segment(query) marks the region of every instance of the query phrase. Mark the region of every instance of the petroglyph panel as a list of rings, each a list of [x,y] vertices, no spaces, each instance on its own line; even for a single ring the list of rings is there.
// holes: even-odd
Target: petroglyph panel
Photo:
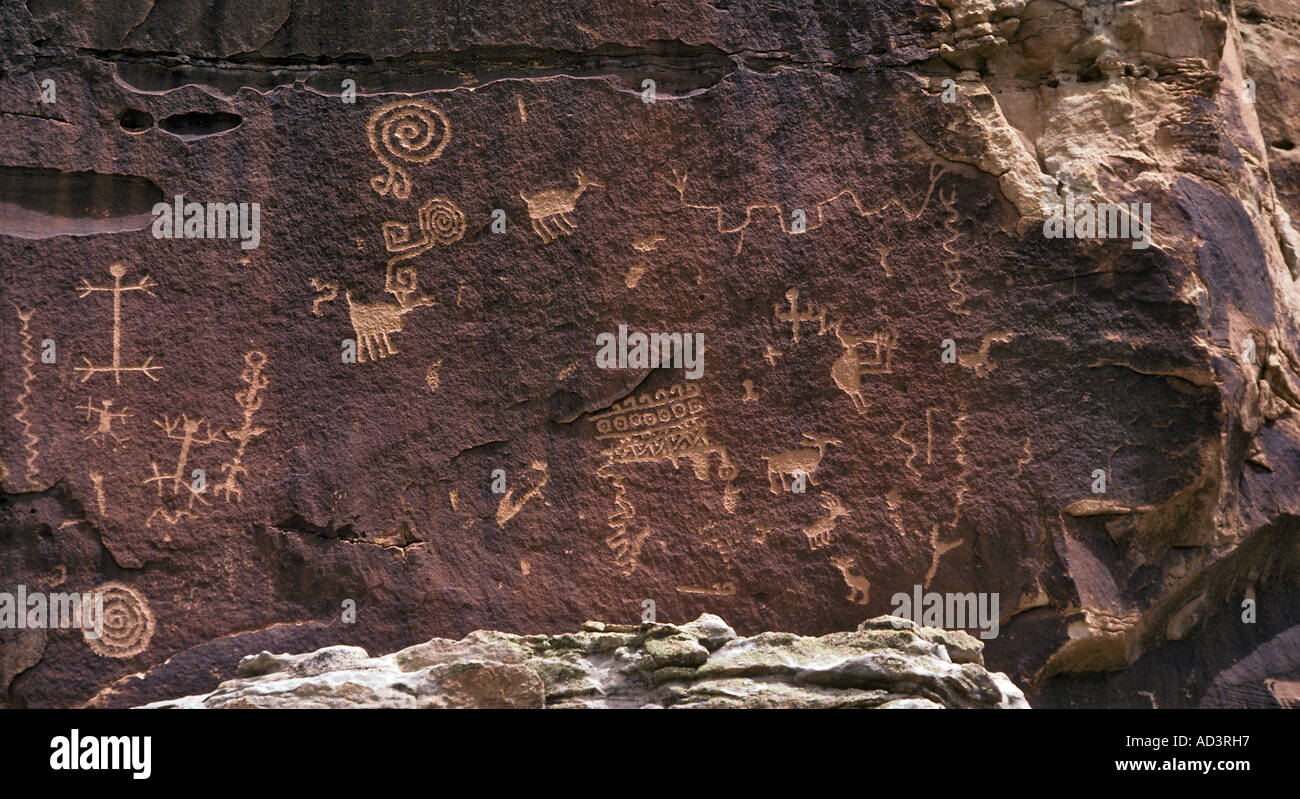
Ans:
[[[1272,523],[1300,516],[1293,463],[1300,360],[1277,224],[1266,219],[1295,192],[1250,198],[1274,159],[1248,159],[1258,175],[1225,187],[1216,155],[1253,149],[1223,138],[1235,127],[1205,123],[1222,98],[1179,80],[1201,110],[1144,106],[1140,118],[1160,119],[1165,133],[1139,151],[1156,164],[1182,164],[1193,173],[1143,173],[1158,197],[1128,178],[1133,162],[1078,157],[1077,125],[1041,126],[1022,117],[1048,112],[1013,99],[1022,86],[942,102],[931,76],[944,7],[884,4],[845,38],[799,8],[779,10],[763,37],[744,33],[759,23],[738,4],[726,15],[737,23],[683,23],[618,5],[605,23],[584,19],[604,45],[571,27],[486,20],[471,37],[382,5],[384,21],[325,29],[295,9],[283,27],[234,38],[219,54],[201,42],[176,42],[165,75],[153,64],[164,31],[148,22],[123,42],[70,41],[38,10],[17,61],[61,77],[58,106],[32,109],[29,72],[0,75],[0,183],[49,188],[0,197],[12,268],[0,270],[0,555],[9,582],[35,585],[66,565],[66,585],[131,584],[132,654],[36,664],[0,702],[71,706],[115,685],[129,700],[157,683],[181,693],[211,690],[158,677],[183,672],[185,681],[226,677],[243,650],[303,651],[343,642],[381,651],[474,629],[564,629],[589,619],[638,624],[643,598],[659,603],[660,621],[720,610],[737,631],[854,629],[866,617],[890,611],[889,596],[922,583],[927,590],[1031,597],[1035,613],[1008,616],[1005,641],[989,642],[988,662],[1039,680],[1071,622],[1067,610],[1101,595],[1159,638],[1178,581],[1277,550]],[[1154,244],[1046,239],[1032,215],[1063,179],[1152,202]],[[260,203],[260,245],[199,237],[154,239],[149,207],[183,192],[187,203]],[[627,329],[700,334],[706,343],[698,380],[681,368],[606,369],[596,362],[596,336]],[[124,108],[158,119],[219,107],[240,125],[188,141],[113,124]],[[608,47],[655,53],[660,100],[647,103]],[[277,68],[259,77],[228,60],[250,43]],[[960,66],[983,81],[1010,80],[1017,66]],[[755,53],[787,52],[799,70],[772,70]],[[352,598],[362,624],[341,623],[339,602]],[[357,80],[355,103],[339,97],[338,80]],[[496,493],[487,477],[499,464],[510,482]],[[1104,469],[1108,493],[1094,496],[1092,469]],[[798,35],[782,33],[787,10],[802,24]]]

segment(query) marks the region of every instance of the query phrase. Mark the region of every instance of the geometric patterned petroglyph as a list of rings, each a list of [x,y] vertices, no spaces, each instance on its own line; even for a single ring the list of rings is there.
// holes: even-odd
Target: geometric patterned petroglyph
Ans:
[[[961,286],[964,276],[954,265],[960,261],[960,254],[949,246],[961,237],[961,232],[954,226],[958,216],[953,203],[957,189],[953,187],[947,196],[940,189],[940,201],[949,212],[943,223],[949,235],[942,243],[941,247],[947,256],[943,261],[943,270],[949,279],[949,289],[956,297],[948,303],[949,312],[968,316],[972,311],[963,307],[967,297]]]
[[[242,501],[242,491],[237,478],[248,473],[242,464],[242,457],[250,440],[266,432],[268,428],[252,425],[252,419],[262,404],[261,391],[267,387],[268,381],[262,374],[267,358],[262,352],[254,350],[245,354],[245,368],[241,374],[241,380],[247,384],[247,389],[235,393],[236,401],[243,410],[243,424],[239,429],[225,432],[228,438],[238,443],[237,451],[232,460],[222,463],[225,480],[214,489],[214,493],[222,492],[227,502],[233,493],[237,501]]]
[[[682,458],[690,459],[697,480],[708,481],[709,457],[715,454],[721,459],[717,476],[726,481],[733,479],[736,472],[724,447],[711,444],[707,436],[707,424],[700,390],[696,385],[678,383],[654,393],[631,397],[605,411],[587,417],[596,427],[598,440],[612,442],[603,452],[609,464],[651,463],[669,460],[676,469]]]
[[[386,220],[382,225],[382,233],[386,249],[396,254],[389,263],[414,257],[437,245],[451,244],[464,237],[466,226],[464,213],[450,200],[442,197],[433,197],[419,209],[417,222],[419,237],[414,238],[410,224]]]
[[[392,193],[395,198],[404,199],[410,196],[411,186],[409,175],[398,162],[422,163],[438,158],[450,139],[450,123],[445,113],[431,103],[419,99],[407,98],[384,105],[369,117],[367,132],[370,146],[387,170],[387,176],[377,176],[371,179],[371,187],[381,195]]]
[[[103,594],[102,627],[101,635],[96,639],[85,635],[85,640],[93,652],[99,656],[119,659],[129,658],[146,650],[155,630],[154,618],[144,597],[133,588],[117,582],[109,582],[94,588],[90,595]],[[90,630],[83,629],[83,636]]]
[[[791,288],[785,294],[790,306],[789,311],[782,311],[780,305],[774,306],[774,312],[777,319],[784,323],[792,324],[793,342],[797,344],[800,340],[800,323],[818,322],[822,332],[826,330],[826,313],[824,309],[820,312],[816,311],[810,301],[806,311],[799,311],[797,306],[798,302],[799,292],[797,288]]]
[[[687,172],[673,167],[673,179],[661,178],[676,190],[682,207],[709,211],[716,213],[715,226],[719,233],[725,234],[740,233],[734,255],[739,256],[743,247],[745,231],[752,222],[754,210],[771,209],[776,211],[780,226],[783,232],[789,235],[798,235],[818,229],[825,224],[824,207],[833,203],[846,196],[852,199],[855,209],[860,217],[872,216],[883,211],[891,205],[897,205],[909,221],[914,221],[925,211],[938,180],[946,172],[940,164],[931,166],[929,188],[919,209],[912,211],[900,200],[892,196],[876,207],[869,208],[863,205],[853,190],[845,189],[813,204],[816,221],[809,219],[802,230],[796,231],[791,225],[791,216],[785,212],[780,204],[772,203],[751,204],[746,206],[744,219],[739,225],[730,228],[724,227],[724,210],[721,204],[711,205],[686,202]]]
[[[597,476],[610,482],[615,492],[615,511],[609,516],[608,525],[615,530],[605,541],[615,552],[615,561],[628,576],[637,568],[637,554],[650,533],[648,526],[639,534],[631,533],[631,524],[636,515],[636,507],[629,498],[619,466],[670,461],[676,469],[682,459],[690,460],[696,479],[703,481],[709,480],[710,457],[716,454],[719,458],[718,477],[725,481],[724,502],[734,511],[735,501],[730,487],[737,474],[725,447],[714,445],[708,439],[705,409],[698,386],[678,383],[650,394],[631,397],[605,411],[589,415],[587,419],[595,425],[597,440],[609,443],[602,451],[604,462],[596,471]]]
[[[79,290],[79,298],[83,298],[93,292],[111,292],[113,299],[113,335],[112,342],[113,358],[111,366],[94,366],[89,359],[83,358],[86,363],[85,367],[75,367],[75,371],[82,371],[86,373],[82,379],[84,383],[97,373],[106,372],[114,374],[115,383],[120,384],[121,372],[141,372],[152,380],[158,381],[152,372],[163,367],[151,365],[154,356],[149,356],[141,366],[121,366],[121,301],[123,293],[129,291],[143,291],[151,296],[156,296],[149,290],[154,284],[147,274],[134,286],[122,286],[122,278],[126,272],[126,266],[121,262],[113,262],[109,270],[114,279],[114,286],[92,286],[83,277]]]
[[[573,212],[578,198],[590,187],[604,187],[603,183],[588,179],[581,170],[576,170],[577,186],[573,189],[547,189],[528,196],[521,189],[518,194],[525,200],[534,230],[545,243],[552,241],[560,235],[570,235],[576,228],[576,224],[568,215]]]

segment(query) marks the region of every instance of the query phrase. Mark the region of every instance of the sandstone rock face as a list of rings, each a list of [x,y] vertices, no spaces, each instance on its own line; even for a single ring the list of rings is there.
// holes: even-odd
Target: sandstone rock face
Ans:
[[[361,647],[335,646],[302,655],[251,654],[240,662],[236,677],[210,693],[149,704],[147,708],[665,708],[1029,708],[1022,693],[1004,674],[986,672],[978,652],[980,643],[966,634],[916,626],[912,621],[885,617],[864,623],[858,631],[812,638],[786,633],[766,633],[740,639],[722,619],[705,613],[689,624],[612,625],[589,621],[580,633],[524,636],[478,630],[459,641],[437,639],[373,659]],[[956,637],[976,654],[956,663],[944,641]]]
[[[435,0],[376,4],[366,13],[296,0],[245,3],[32,1],[0,7],[0,238],[0,590],[103,592],[106,633],[93,641],[74,629],[0,629],[0,702],[14,706],[132,706],[215,689],[250,652],[322,650],[328,664],[413,646],[431,661],[413,670],[378,664],[331,703],[422,702],[553,705],[556,684],[614,672],[588,657],[533,669],[516,634],[573,629],[585,618],[685,620],[710,611],[812,671],[774,691],[874,679],[880,663],[826,666],[798,642],[853,627],[915,592],[999,598],[985,656],[1041,706],[1287,705],[1300,678],[1300,304],[1299,5],[1293,0],[1135,0],[950,0],[834,5],[741,0],[527,4],[506,15]],[[719,680],[746,680],[744,647],[677,632],[624,647],[654,679],[633,701]],[[1149,204],[1147,238],[1049,238],[1054,208],[1065,202]],[[601,368],[599,337],[621,330],[703,337],[696,364]],[[498,655],[451,669],[430,653],[475,629]],[[989,703],[944,681],[967,665],[937,667],[926,701]],[[723,690],[676,696],[673,704],[724,702]],[[791,629],[788,645],[757,634]]]

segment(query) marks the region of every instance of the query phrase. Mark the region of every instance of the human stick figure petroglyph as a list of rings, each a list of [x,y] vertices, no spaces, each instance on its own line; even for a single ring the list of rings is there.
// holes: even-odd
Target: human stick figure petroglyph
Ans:
[[[225,479],[213,492],[222,492],[227,501],[234,495],[237,501],[242,501],[242,491],[237,478],[247,474],[242,459],[249,441],[267,432],[267,428],[252,425],[253,417],[262,405],[261,392],[269,383],[262,373],[266,363],[266,357],[262,352],[254,350],[245,354],[245,368],[241,374],[241,379],[248,387],[236,393],[235,397],[243,412],[243,422],[240,429],[226,432],[227,438],[238,443],[236,454],[232,459],[222,464]]]
[[[742,250],[746,230],[753,221],[753,212],[763,209],[772,209],[776,211],[782,231],[789,235],[799,235],[818,229],[826,223],[824,208],[846,196],[852,199],[855,208],[860,217],[872,216],[882,212],[892,205],[897,205],[909,221],[914,221],[924,213],[939,179],[946,171],[940,164],[931,165],[929,186],[921,206],[914,212],[896,197],[892,196],[878,206],[870,207],[864,205],[853,190],[845,189],[814,204],[812,208],[816,216],[816,221],[808,221],[800,230],[793,227],[781,204],[775,203],[759,203],[746,205],[744,219],[740,224],[729,228],[724,226],[724,210],[721,204],[706,204],[688,203],[685,198],[688,179],[687,171],[672,167],[673,179],[661,178],[677,191],[681,207],[710,211],[716,214],[715,226],[719,233],[725,234],[740,233],[734,253],[738,257]]]
[[[121,261],[112,263],[109,270],[114,280],[114,286],[92,286],[84,278],[77,288],[80,293],[78,298],[83,298],[94,292],[111,292],[113,301],[113,337],[112,342],[113,358],[111,366],[94,366],[90,360],[82,357],[87,366],[74,368],[85,373],[81,382],[85,382],[96,374],[103,372],[112,373],[116,384],[120,384],[122,372],[141,372],[156,382],[158,378],[152,373],[163,367],[151,365],[154,356],[149,356],[141,366],[121,366],[121,339],[122,323],[121,302],[123,293],[130,291],[143,291],[151,296],[155,296],[149,288],[155,285],[147,274],[133,286],[122,286],[122,278],[126,272],[126,266]]]
[[[160,473],[156,462],[151,461],[153,476],[144,480],[143,485],[156,483],[159,499],[164,499],[163,484],[171,480],[173,496],[183,489],[189,492],[189,500],[186,508],[172,513],[161,505],[147,519],[146,526],[150,526],[153,519],[161,513],[172,525],[183,515],[195,516],[192,510],[195,501],[210,504],[187,480],[186,470],[192,447],[220,443],[222,431],[218,429],[214,432],[204,419],[193,420],[184,414],[173,420],[164,415],[161,420],[155,420],[155,424],[164,430],[167,438],[181,442],[176,468],[170,475]],[[207,434],[200,439],[198,432],[206,424]]]
[[[545,243],[552,241],[560,235],[570,235],[576,228],[576,224],[569,216],[574,210],[578,198],[590,187],[600,188],[605,184],[587,178],[581,170],[576,170],[577,186],[573,189],[546,189],[527,196],[522,189],[518,192],[526,203],[534,230]]]
[[[101,399],[101,407],[94,407],[89,398],[86,406],[78,406],[77,410],[86,410],[85,421],[90,421],[92,413],[97,415],[98,419],[97,426],[83,440],[95,439],[97,444],[101,444],[111,437],[115,442],[114,449],[129,440],[129,437],[119,436],[113,431],[112,424],[115,419],[124,422],[135,415],[124,412],[130,409],[125,407],[122,412],[114,412],[110,410],[114,399]]]
[[[409,175],[399,162],[422,163],[436,159],[441,155],[450,138],[450,124],[447,115],[440,109],[428,101],[412,98],[406,98],[389,103],[378,109],[370,116],[367,127],[367,134],[371,148],[387,170],[387,175],[371,178],[371,187],[382,196],[390,193],[399,200],[408,198],[412,189]]]
[[[798,448],[762,457],[768,463],[767,472],[771,493],[780,493],[775,478],[779,478],[781,489],[787,489],[786,474],[794,476],[802,472],[813,485],[818,485],[814,475],[824,455],[827,446],[843,444],[838,440],[804,433],[803,436],[811,442],[813,448]]]

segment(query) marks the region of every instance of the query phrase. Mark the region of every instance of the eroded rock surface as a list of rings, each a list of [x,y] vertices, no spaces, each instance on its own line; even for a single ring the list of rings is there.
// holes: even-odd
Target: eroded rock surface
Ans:
[[[335,708],[358,707],[455,708],[1028,708],[1022,692],[1004,675],[984,669],[978,641],[965,634],[917,626],[910,621],[888,616],[864,622],[857,631],[814,637],[769,632],[742,639],[719,617],[706,614],[683,626],[649,623],[634,626],[588,622],[579,633],[525,636],[479,630],[458,641],[437,639],[374,659],[361,647],[336,646],[301,655],[252,654],[240,662],[235,677],[208,694],[154,703],[149,708]]]
[[[595,617],[638,623],[649,599],[662,621],[718,612],[746,636],[777,628],[810,637],[850,628],[914,590],[999,596],[999,632],[985,655],[1041,705],[1282,703],[1300,667],[1300,415],[1300,150],[1300,6],[1292,0],[1209,1],[951,0],[834,5],[748,0],[524,4],[505,15],[432,0],[378,4],[368,13],[294,0],[245,3],[28,1],[0,7],[0,404],[0,590],[113,591],[110,635],[92,645],[77,630],[0,630],[0,702],[14,706],[131,705],[213,690],[250,651],[390,650],[482,629],[558,632]],[[1045,238],[1048,208],[1066,198],[1150,205],[1150,247],[1127,240]],[[628,330],[704,335],[703,369],[598,369],[596,337]],[[154,237],[154,206],[180,196],[195,203],[259,203],[259,240]],[[554,678],[503,660],[489,672],[423,672],[429,700],[462,690],[550,700]],[[636,650],[662,679],[727,661],[671,635]]]

